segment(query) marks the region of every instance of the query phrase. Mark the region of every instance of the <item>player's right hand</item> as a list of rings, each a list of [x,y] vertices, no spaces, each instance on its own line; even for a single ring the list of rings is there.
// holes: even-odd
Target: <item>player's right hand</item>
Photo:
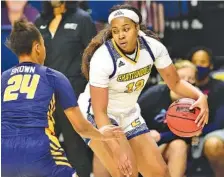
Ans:
[[[130,158],[130,152],[126,151],[128,150],[126,149],[121,145],[120,147],[116,149],[113,153],[113,157],[115,162],[116,165],[117,163],[118,168],[120,171],[124,176],[128,176],[132,175],[132,166]]]
[[[119,126],[109,125],[104,126],[103,128],[99,129],[100,133],[103,135],[101,140],[104,141],[108,141],[108,140],[121,138],[124,134],[123,132]]]

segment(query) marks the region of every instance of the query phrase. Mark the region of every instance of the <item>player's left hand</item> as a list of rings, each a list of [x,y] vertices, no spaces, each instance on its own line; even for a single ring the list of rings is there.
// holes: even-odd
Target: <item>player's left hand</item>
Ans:
[[[190,109],[193,109],[197,107],[200,108],[200,112],[198,116],[195,121],[195,123],[196,123],[198,127],[204,127],[204,125],[208,123],[209,111],[207,99],[207,96],[205,95],[201,95],[196,101],[195,103],[191,105]]]
[[[102,140],[105,141],[113,139],[122,138],[120,137],[124,136],[124,132],[121,129],[121,127],[112,125],[107,125],[102,128],[100,129],[99,130],[103,136]]]

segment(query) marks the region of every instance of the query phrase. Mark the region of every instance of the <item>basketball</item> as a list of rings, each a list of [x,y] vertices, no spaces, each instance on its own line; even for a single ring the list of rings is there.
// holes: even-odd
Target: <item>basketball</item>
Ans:
[[[167,124],[169,128],[172,132],[178,136],[183,137],[192,137],[197,135],[202,129],[202,127],[197,127],[197,125],[195,122],[196,119],[200,112],[200,110],[199,108],[195,108],[191,110],[189,109],[191,105],[195,102],[195,100],[188,98],[183,98],[178,100],[177,100],[170,105],[168,109],[166,114],[166,118]]]

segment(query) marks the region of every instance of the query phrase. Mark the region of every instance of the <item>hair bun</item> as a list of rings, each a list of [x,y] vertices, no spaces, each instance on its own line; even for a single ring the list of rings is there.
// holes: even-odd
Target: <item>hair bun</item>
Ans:
[[[28,20],[27,22],[26,18],[21,18],[23,19],[20,19],[14,22],[13,26],[13,30],[16,31],[22,31],[27,30]]]

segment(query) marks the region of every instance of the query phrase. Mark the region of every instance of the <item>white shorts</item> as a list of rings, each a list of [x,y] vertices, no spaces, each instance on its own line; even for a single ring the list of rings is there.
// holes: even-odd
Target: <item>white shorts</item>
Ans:
[[[145,122],[145,121],[141,115],[140,116],[140,108],[136,108],[139,109],[139,110],[134,113],[134,114],[139,116],[134,116],[132,113],[132,116],[128,117],[118,118],[114,117],[116,116],[108,115],[110,119],[112,124],[115,125],[120,126],[126,135],[127,139],[130,140],[130,139],[145,133],[149,132],[149,130]],[[94,118],[94,116],[90,114],[86,115],[88,116],[85,116],[90,123],[97,128]],[[84,139],[86,143],[87,144],[89,145],[90,141],[90,139],[86,139],[86,138]]]

